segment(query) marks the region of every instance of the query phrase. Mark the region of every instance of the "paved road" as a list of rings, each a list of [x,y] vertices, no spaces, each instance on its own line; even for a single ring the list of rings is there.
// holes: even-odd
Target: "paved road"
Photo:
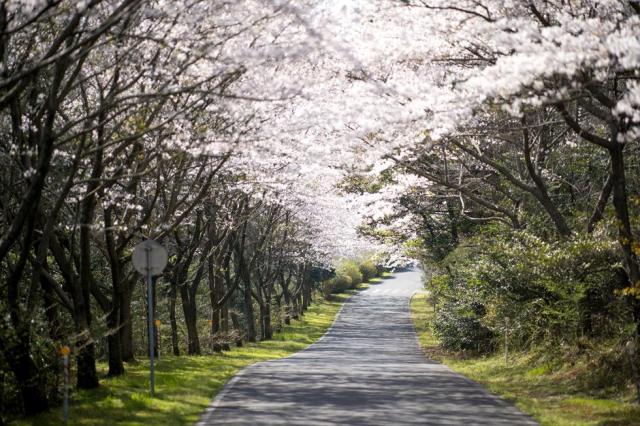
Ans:
[[[439,364],[426,359],[418,345],[409,314],[408,303],[411,295],[421,287],[419,271],[401,273],[354,296],[345,305],[330,331],[317,343],[288,358],[256,364],[245,369],[228,383],[197,425],[231,424],[238,425],[292,424],[305,425],[532,425],[536,423],[509,404],[490,394],[480,386]]]

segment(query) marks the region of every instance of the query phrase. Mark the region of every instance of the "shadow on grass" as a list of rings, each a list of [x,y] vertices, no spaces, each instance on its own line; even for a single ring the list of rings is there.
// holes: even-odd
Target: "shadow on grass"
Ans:
[[[299,320],[295,320],[272,340],[243,346],[221,354],[177,357],[171,356],[163,357],[156,363],[156,378],[155,399],[148,396],[148,360],[141,359],[126,366],[126,374],[120,377],[103,379],[98,389],[73,393],[70,407],[70,424],[103,426],[123,424],[130,425],[193,425],[217,393],[230,378],[243,368],[254,363],[288,356],[303,349],[323,335],[333,321],[341,305],[351,295],[338,295],[334,301],[321,301],[313,305]],[[63,423],[61,408],[56,408],[50,412],[39,416],[16,421],[15,425],[31,425],[56,426]],[[106,375],[107,364],[99,364],[100,375]]]

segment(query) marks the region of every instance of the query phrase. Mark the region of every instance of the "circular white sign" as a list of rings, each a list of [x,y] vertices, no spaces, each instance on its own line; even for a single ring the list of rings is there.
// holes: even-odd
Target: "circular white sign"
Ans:
[[[143,275],[149,274],[153,276],[161,274],[167,265],[168,257],[166,249],[156,241],[149,239],[137,245],[132,254],[132,262],[136,270]]]

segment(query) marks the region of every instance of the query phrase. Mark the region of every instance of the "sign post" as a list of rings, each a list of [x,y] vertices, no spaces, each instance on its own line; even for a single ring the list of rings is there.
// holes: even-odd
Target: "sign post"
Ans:
[[[155,329],[157,333],[157,356],[158,360],[160,360],[161,352],[161,347],[160,328],[161,322],[158,318],[155,321]]]
[[[70,347],[65,345],[60,348],[60,354],[62,358],[63,364],[64,388],[63,413],[64,425],[68,425],[69,413],[69,386],[70,378],[69,363]]]
[[[135,246],[132,256],[132,262],[136,270],[140,273],[145,276],[147,284],[148,308],[148,332],[150,365],[150,396],[154,397],[154,338],[153,305],[153,277],[161,274],[167,264],[168,256],[166,249],[156,241],[152,240],[147,240]]]

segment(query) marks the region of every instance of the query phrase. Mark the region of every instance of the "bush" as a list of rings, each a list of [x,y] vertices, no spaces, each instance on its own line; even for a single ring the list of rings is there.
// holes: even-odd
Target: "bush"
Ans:
[[[371,260],[367,260],[359,264],[359,271],[361,272],[364,282],[367,282],[377,276],[377,269],[375,264]]]
[[[321,289],[323,296],[327,301],[331,298],[331,294],[335,292],[335,280],[333,279],[331,280],[326,280],[321,283]]]
[[[356,288],[359,284],[363,282],[363,276],[360,271],[359,266],[355,261],[348,260],[345,261],[339,266],[338,271],[339,275],[344,275],[350,277],[351,281],[350,288]]]
[[[451,302],[444,305],[437,312],[434,324],[434,332],[445,349],[456,351],[470,351],[478,353],[489,353],[495,350],[495,337],[494,333],[480,322],[480,318],[485,314],[484,306],[476,303],[468,305],[469,304]]]
[[[440,311],[436,321],[436,332],[446,347],[456,350],[492,347],[484,341],[503,335],[508,326],[510,348],[524,350],[540,344],[550,344],[554,349],[576,344],[578,338],[599,338],[609,336],[631,315],[627,302],[615,294],[624,284],[620,277],[620,269],[610,263],[617,257],[615,241],[584,235],[577,235],[565,241],[548,242],[524,231],[490,237],[479,236],[456,248],[441,264],[441,270],[434,274],[427,286]],[[478,314],[478,305],[487,313]],[[502,342],[502,337],[493,340]]]
[[[329,281],[332,283],[332,293],[341,293],[345,291],[351,287],[352,282],[351,277],[344,275],[337,275],[334,279]]]

